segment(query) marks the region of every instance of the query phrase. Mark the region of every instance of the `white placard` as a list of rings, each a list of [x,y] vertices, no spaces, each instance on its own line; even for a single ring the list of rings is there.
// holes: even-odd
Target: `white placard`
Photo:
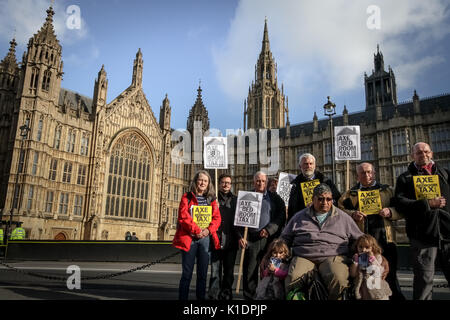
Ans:
[[[360,126],[334,126],[335,144],[335,160],[361,160],[360,132]]]
[[[204,168],[209,169],[227,169],[228,167],[227,141],[227,137],[204,137]]]
[[[296,178],[296,175],[283,172],[280,172],[276,191],[279,196],[284,200],[286,208],[288,206],[291,188],[292,188],[291,182]]]
[[[260,219],[261,210],[263,195],[262,193],[253,192],[239,191],[238,196],[234,224],[236,226],[246,227],[253,228],[258,228]]]

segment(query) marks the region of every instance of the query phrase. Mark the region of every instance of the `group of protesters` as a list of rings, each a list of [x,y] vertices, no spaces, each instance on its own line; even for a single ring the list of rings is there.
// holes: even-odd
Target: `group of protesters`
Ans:
[[[406,171],[397,178],[395,189],[376,180],[375,166],[365,161],[356,166],[357,182],[351,189],[341,194],[333,182],[316,169],[316,158],[310,153],[299,156],[299,175],[293,180],[288,205],[276,192],[277,179],[268,180],[267,174],[259,170],[254,176],[254,187],[251,191],[263,194],[258,227],[245,229],[234,225],[237,197],[232,192],[232,176],[227,174],[220,175],[217,199],[209,173],[205,170],[197,171],[187,192],[183,196],[179,206],[177,230],[172,244],[182,252],[182,274],[179,286],[179,300],[187,300],[193,271],[196,263],[196,299],[229,300],[233,299],[234,266],[239,248],[244,249],[243,272],[243,295],[245,299],[292,299],[292,294],[310,272],[317,272],[326,288],[328,300],[341,300],[351,285],[355,299],[376,300],[405,300],[397,278],[397,249],[393,232],[392,221],[405,219],[412,256],[413,280],[413,299],[432,299],[433,283],[436,260],[440,262],[446,280],[450,283],[450,209],[449,205],[450,189],[449,171],[433,161],[433,153],[428,143],[418,142],[412,147],[411,154],[413,160]],[[362,211],[358,193],[375,190],[382,208],[371,214]],[[415,188],[416,180],[427,176],[438,184],[439,192],[430,197],[419,194]],[[194,220],[192,209],[196,206],[210,206],[211,218],[209,225],[200,227]],[[314,186],[311,196],[304,193],[304,183]],[[208,267],[212,266],[208,285]]]

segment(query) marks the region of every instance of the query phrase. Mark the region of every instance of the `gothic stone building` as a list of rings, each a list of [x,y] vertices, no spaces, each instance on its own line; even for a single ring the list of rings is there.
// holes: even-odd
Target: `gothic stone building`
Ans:
[[[108,84],[106,70],[102,67],[95,82],[93,98],[88,98],[61,87],[63,71],[62,49],[54,33],[52,18],[55,12],[49,8],[45,25],[30,39],[21,64],[17,64],[15,50],[16,42],[12,40],[9,52],[0,64],[0,206],[3,222],[8,220],[12,209],[14,221],[21,221],[30,239],[64,239],[123,240],[127,231],[135,232],[141,240],[171,240],[175,232],[179,201],[183,192],[187,191],[191,177],[201,165],[180,163],[173,160],[172,150],[177,142],[170,127],[171,107],[167,97],[163,100],[158,121],[154,115],[142,89],[143,58],[140,49],[136,54],[131,85],[108,104],[106,99]],[[343,115],[333,117],[333,125],[361,125],[362,160],[371,162],[376,166],[378,180],[391,185],[408,164],[410,147],[419,140],[431,143],[436,161],[445,167],[450,168],[450,94],[420,99],[415,91],[411,101],[398,103],[394,72],[390,67],[385,71],[383,54],[378,50],[374,57],[375,68],[370,76],[365,76],[366,107],[364,111],[349,114],[344,106]],[[308,151],[316,156],[318,169],[330,177],[332,171],[330,129],[329,119],[319,120],[315,113],[313,121],[290,125],[288,101],[282,85],[280,91],[277,75],[277,66],[271,51],[266,20],[264,27],[262,49],[255,67],[255,79],[249,88],[248,96],[244,103],[244,130],[260,132],[265,129],[279,129],[279,171],[298,174],[298,156]],[[237,153],[227,170],[234,178],[233,191],[251,190],[253,173],[266,167],[250,163],[251,147],[247,142],[244,164],[237,164]],[[196,100],[188,115],[187,126],[191,139],[191,145],[202,143],[194,133],[195,127],[203,133],[209,129],[210,123],[208,112],[202,101],[202,90],[199,86]],[[345,189],[345,163],[336,162],[336,184],[342,193]],[[350,185],[356,181],[355,169],[357,162],[350,162]],[[28,125],[31,130],[22,140],[20,126]],[[193,154],[190,161],[196,160]]]
[[[27,49],[20,65],[16,62],[15,50],[16,42],[12,39],[9,52],[0,64],[0,105],[1,115],[0,138],[0,205],[3,221],[9,220],[12,209],[13,221],[21,221],[29,239],[60,239],[123,240],[127,231],[135,232],[141,240],[170,239],[169,230],[175,228],[167,221],[169,184],[182,192],[181,180],[174,178],[170,168],[171,130],[170,126],[171,108],[167,97],[163,100],[158,121],[155,117],[142,89],[143,56],[139,48],[134,61],[132,83],[117,97],[107,104],[108,78],[103,65],[95,81],[93,98],[89,98],[60,87],[63,74],[62,48],[54,33],[53,20],[54,11],[51,6],[47,11],[47,18],[40,30],[29,40]],[[20,127],[26,124],[31,130],[22,140]]]

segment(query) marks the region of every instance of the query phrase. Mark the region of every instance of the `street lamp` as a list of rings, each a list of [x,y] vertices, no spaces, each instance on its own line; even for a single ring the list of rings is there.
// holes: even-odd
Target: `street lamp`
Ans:
[[[13,215],[13,211],[16,206],[17,206],[17,211],[19,211],[18,202],[19,195],[18,193],[16,198],[16,192],[19,193],[18,185],[19,175],[21,171],[22,171],[24,166],[23,165],[21,169],[20,167],[20,161],[24,161],[25,157],[22,154],[23,147],[24,141],[27,137],[28,136],[28,132],[31,130],[28,126],[28,118],[26,122],[26,123],[20,127],[20,135],[22,139],[21,139],[19,155],[18,161],[18,165],[14,188],[13,195],[13,202],[11,207],[10,214],[9,224],[6,225],[6,238],[9,239],[9,229],[12,228]]]
[[[329,117],[330,128],[331,146],[331,150],[332,170],[332,175],[333,183],[336,184],[335,164],[334,151],[333,153],[334,147],[334,135],[333,122],[332,117],[336,114],[335,109],[336,109],[336,105],[332,102],[331,103],[330,98],[328,95],[327,99],[328,99],[327,103],[323,105],[324,111],[324,115]]]

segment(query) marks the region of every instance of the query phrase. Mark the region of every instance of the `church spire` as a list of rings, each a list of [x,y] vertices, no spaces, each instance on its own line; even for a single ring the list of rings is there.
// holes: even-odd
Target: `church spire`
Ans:
[[[265,19],[264,31],[262,45],[262,53],[265,53],[270,52],[270,45],[268,33],[267,20],[267,16]]]
[[[0,63],[1,68],[5,71],[7,71],[14,72],[17,68],[18,66],[16,58],[16,51],[15,49],[17,44],[14,38],[10,41],[10,46],[8,54],[5,57]]]
[[[187,129],[192,132],[194,127],[194,122],[197,121],[201,121],[202,123],[202,128],[203,132],[209,130],[209,120],[208,113],[202,99],[202,91],[200,83],[199,82],[199,86],[197,90],[197,97],[195,102],[193,106],[189,112],[189,115],[187,123]]]
[[[137,87],[142,87],[142,83],[143,65],[143,57],[140,47],[137,53],[136,52],[136,57],[134,61],[133,72],[132,82],[132,86]]]
[[[256,64],[255,81],[251,84],[248,95],[246,112],[244,114],[247,118],[246,124],[249,129],[270,128],[282,128],[286,124],[285,120],[287,111],[286,106],[286,102],[284,98],[284,87],[282,93],[278,86],[276,62],[272,55],[269,42],[267,18],[264,23],[264,31],[262,43],[262,49]]]

